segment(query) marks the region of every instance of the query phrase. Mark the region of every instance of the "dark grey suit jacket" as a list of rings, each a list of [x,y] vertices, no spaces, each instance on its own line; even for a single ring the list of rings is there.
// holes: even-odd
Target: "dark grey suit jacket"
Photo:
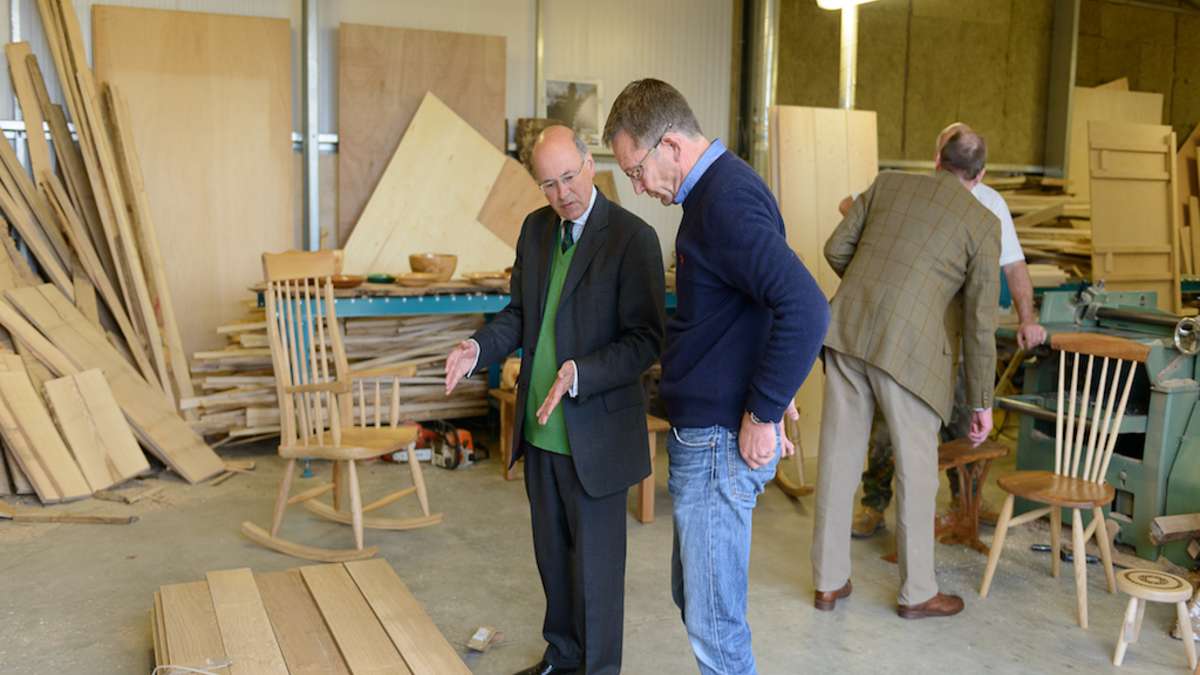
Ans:
[[[664,334],[664,279],[661,250],[655,231],[637,216],[610,202],[599,191],[564,282],[556,320],[556,354],[559,365],[574,358],[579,376],[578,397],[563,396],[562,404],[575,469],[586,492],[595,498],[626,489],[650,474],[645,403],[639,376],[659,358]],[[543,314],[553,250],[560,219],[549,205],[530,214],[523,223],[512,272],[510,304],[473,336],[481,347],[478,368],[495,364],[519,348],[523,349],[514,423],[513,462],[520,458],[530,376]]]

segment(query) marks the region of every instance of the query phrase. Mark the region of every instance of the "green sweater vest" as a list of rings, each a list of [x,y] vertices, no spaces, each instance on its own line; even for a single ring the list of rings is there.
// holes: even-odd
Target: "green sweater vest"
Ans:
[[[523,430],[525,440],[538,448],[559,454],[570,455],[570,448],[563,410],[566,394],[552,413],[544,426],[539,423],[536,414],[556,380],[559,366],[556,350],[556,332],[555,323],[560,299],[566,276],[577,247],[573,245],[563,254],[561,247],[561,228],[555,243],[546,300],[546,306],[539,332],[530,381]]]

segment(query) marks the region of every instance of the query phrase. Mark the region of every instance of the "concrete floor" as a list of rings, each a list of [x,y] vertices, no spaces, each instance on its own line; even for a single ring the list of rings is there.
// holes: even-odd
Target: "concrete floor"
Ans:
[[[1090,630],[1076,626],[1073,578],[1068,565],[1059,579],[1050,578],[1048,556],[1029,552],[1029,543],[1049,540],[1046,528],[1026,527],[1012,532],[988,601],[977,596],[985,558],[964,548],[937,547],[941,590],[962,594],[968,606],[958,618],[903,621],[894,614],[897,569],[879,558],[893,546],[889,535],[854,544],[854,595],[829,614],[813,610],[810,562],[813,497],[792,501],[773,486],[761,497],[756,511],[749,602],[759,672],[901,673],[932,666],[945,673],[1118,672],[1109,662],[1125,604],[1123,596],[1106,594],[1101,569],[1089,566]],[[304,563],[258,547],[238,535],[239,523],[247,518],[267,526],[282,463],[268,446],[222,454],[257,459],[258,469],[216,487],[187,485],[170,475],[149,481],[167,487],[157,501],[128,506],[92,500],[59,508],[75,511],[140,515],[140,521],[128,526],[26,525],[0,521],[0,673],[16,675],[49,673],[148,673],[152,664],[148,614],[153,591],[161,585],[202,579],[206,571],[242,567],[273,572]],[[539,632],[544,605],[531,550],[527,503],[521,482],[505,483],[494,460],[456,471],[426,470],[433,508],[445,512],[444,524],[418,531],[368,533],[445,634],[459,650],[477,626],[492,625],[504,632],[504,639],[485,654],[466,654],[467,663],[476,673],[508,673],[537,661],[544,647]],[[668,593],[671,525],[665,453],[658,453],[658,520],[643,526],[630,517],[625,634],[625,672],[666,674],[697,672],[684,631]],[[1184,672],[1182,644],[1167,637],[1174,609],[1153,604],[1147,609],[1141,643],[1131,646],[1121,673]],[[307,543],[349,547],[349,528],[320,521],[295,507],[284,524],[284,534]],[[362,470],[368,496],[408,481],[407,467],[377,463]],[[416,506],[407,503],[390,510],[411,516]]]

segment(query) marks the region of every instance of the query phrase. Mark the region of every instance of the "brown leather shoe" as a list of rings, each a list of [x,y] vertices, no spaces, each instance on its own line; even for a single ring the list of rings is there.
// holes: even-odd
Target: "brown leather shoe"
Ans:
[[[817,591],[814,594],[814,605],[816,609],[823,611],[832,611],[835,607],[837,600],[850,596],[852,589],[851,581],[847,580],[846,584],[838,590],[825,592]]]
[[[934,597],[923,603],[916,605],[898,605],[897,614],[902,618],[911,619],[952,616],[962,611],[964,607],[964,603],[960,596],[937,593]]]

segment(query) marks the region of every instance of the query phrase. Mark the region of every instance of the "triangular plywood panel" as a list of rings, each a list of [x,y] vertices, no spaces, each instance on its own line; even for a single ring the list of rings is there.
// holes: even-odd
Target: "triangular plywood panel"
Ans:
[[[434,93],[500,151],[504,148],[506,135],[505,116],[506,41],[505,37],[358,24],[340,24],[338,31],[338,232],[337,243],[345,244],[427,92]]]
[[[546,197],[522,164],[510,158],[505,158],[501,171],[476,219],[509,245],[515,249],[525,217],[531,212],[548,204]]]
[[[817,281],[827,298],[833,298],[840,280],[825,260],[823,252],[825,242],[841,220],[837,204],[847,196],[867,190],[878,172],[878,151],[875,112],[788,106],[777,106],[770,109],[771,169],[771,187],[776,196],[787,229],[788,241]],[[796,400],[800,415],[801,442],[806,451],[814,453],[818,449],[824,374],[815,367],[801,388]]]
[[[458,255],[458,274],[501,269],[512,264],[516,249],[476,220],[501,172],[506,157],[434,95],[427,94],[345,246],[344,272],[350,274],[406,272],[409,254],[424,252],[450,253]]]

